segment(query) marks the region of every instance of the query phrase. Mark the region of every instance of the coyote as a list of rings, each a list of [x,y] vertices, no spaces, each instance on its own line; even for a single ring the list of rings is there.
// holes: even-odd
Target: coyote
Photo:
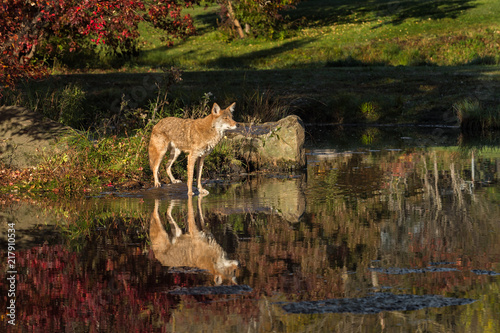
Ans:
[[[199,119],[184,119],[173,117],[164,118],[157,123],[153,128],[149,145],[149,152],[150,166],[153,172],[154,178],[154,186],[160,188],[161,184],[158,177],[158,171],[161,161],[168,150],[170,150],[170,155],[167,165],[166,171],[172,183],[180,183],[181,181],[174,178],[171,171],[171,167],[181,152],[182,151],[189,153],[187,167],[188,179],[187,183],[188,189],[188,195],[193,195],[193,188],[192,190],[194,167],[196,160],[198,160],[198,190],[200,194],[208,194],[208,191],[202,188],[201,181],[202,170],[205,157],[211,152],[216,145],[222,138],[226,130],[236,128],[237,124],[232,117],[232,113],[235,107],[235,102],[223,110],[214,102],[210,115]]]
[[[239,261],[227,259],[225,251],[222,248],[210,235],[198,229],[195,222],[192,204],[192,196],[188,196],[188,233],[183,234],[171,214],[173,206],[172,200],[167,211],[167,218],[171,226],[172,237],[169,237],[162,224],[158,211],[160,201],[155,199],[155,207],[151,216],[150,227],[150,236],[152,247],[155,257],[162,265],[171,267],[180,266],[194,267],[206,270],[213,276],[215,284],[219,285],[228,280],[233,284],[237,284],[236,276],[239,271]],[[203,227],[204,222],[201,207],[201,196],[198,201],[198,209],[200,216],[200,221]]]

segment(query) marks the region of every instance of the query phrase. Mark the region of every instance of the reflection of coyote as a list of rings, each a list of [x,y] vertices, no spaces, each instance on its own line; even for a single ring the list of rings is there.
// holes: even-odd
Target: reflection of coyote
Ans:
[[[184,119],[173,117],[168,117],[159,121],[153,128],[149,145],[149,152],[150,166],[153,172],[155,188],[161,186],[158,176],[158,172],[159,166],[166,152],[170,150],[170,155],[167,165],[167,173],[172,183],[176,183],[181,182],[174,178],[170,168],[182,151],[189,153],[188,158],[187,169],[188,179],[187,183],[189,195],[193,195],[192,187],[195,161],[199,159],[197,181],[199,194],[208,194],[208,191],[202,188],[201,181],[201,177],[204,160],[222,138],[226,130],[236,128],[237,124],[232,118],[232,112],[234,111],[235,103],[223,110],[214,102],[211,114],[203,118],[197,119]]]
[[[228,260],[225,252],[217,242],[213,238],[197,228],[192,204],[192,196],[188,196],[188,233],[184,234],[173,219],[171,214],[173,206],[172,201],[168,208],[167,215],[171,228],[172,237],[169,236],[162,225],[158,211],[160,201],[155,199],[155,207],[151,216],[150,229],[150,235],[153,251],[157,260],[164,266],[181,266],[194,267],[206,270],[213,275],[215,283],[219,285],[225,280],[229,280],[231,283],[236,284],[236,275],[240,264],[235,260]],[[203,217],[201,209],[201,198],[198,199],[198,207],[201,223],[203,225]]]

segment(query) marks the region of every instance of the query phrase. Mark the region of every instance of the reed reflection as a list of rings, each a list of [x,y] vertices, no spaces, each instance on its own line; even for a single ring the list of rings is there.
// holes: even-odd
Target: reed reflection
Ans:
[[[172,216],[172,209],[176,203],[175,200],[171,200],[167,210],[167,219],[170,225],[170,232],[166,231],[162,223],[159,212],[160,200],[155,200],[155,206],[151,215],[150,228],[150,236],[152,247],[155,257],[163,266],[176,267],[193,267],[208,271],[209,274],[213,275],[215,284],[220,285],[225,282],[232,284],[237,284],[237,276],[239,272],[239,261],[228,259],[226,253],[213,237],[210,233],[204,231],[204,220],[201,205],[202,198],[198,197],[198,210],[200,218],[200,227],[197,226],[194,215],[193,202],[192,196],[188,196],[187,232],[183,233]]]

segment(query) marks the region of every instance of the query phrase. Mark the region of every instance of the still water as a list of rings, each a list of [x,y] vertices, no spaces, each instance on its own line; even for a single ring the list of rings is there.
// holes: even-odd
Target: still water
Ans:
[[[308,166],[305,172],[244,175],[237,179],[208,181],[209,196],[188,199],[183,186],[175,185],[129,193],[106,193],[80,201],[30,205],[26,203],[2,207],[2,265],[0,285],[2,314],[10,301],[7,256],[7,224],[16,223],[15,268],[15,327],[7,324],[8,316],[2,315],[2,326],[13,332],[271,332],[424,332],[500,332],[500,150],[494,146],[465,145],[457,135],[437,131],[396,133],[379,129],[345,130],[341,133],[324,127],[308,139]]]

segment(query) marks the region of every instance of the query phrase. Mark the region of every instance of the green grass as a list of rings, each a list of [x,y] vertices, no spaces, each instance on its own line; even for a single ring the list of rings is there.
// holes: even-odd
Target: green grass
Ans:
[[[319,70],[303,69],[257,70],[186,71],[182,75],[182,81],[172,85],[166,98],[169,103],[157,113],[156,117],[183,116],[184,112],[200,106],[207,93],[213,94],[207,104],[218,103],[224,107],[236,101],[235,120],[240,121],[271,121],[291,113],[299,115],[306,123],[423,123],[457,125],[457,119],[452,107],[455,103],[467,98],[478,99],[486,109],[500,104],[500,71],[497,66],[475,66],[454,67],[324,67]],[[143,128],[153,115],[153,109],[159,95],[156,84],[165,85],[166,80],[162,72],[147,73],[123,73],[56,75],[45,81],[29,83],[11,95],[7,94],[2,102],[7,105],[19,105],[43,112],[57,120],[63,103],[73,105],[72,110],[79,111],[83,103],[85,109],[83,121],[77,128],[84,130],[107,128],[107,134],[130,133],[134,130]],[[77,119],[69,110],[64,109],[67,119]],[[80,92],[77,94],[61,94],[64,90]],[[127,105],[122,110],[121,105],[125,101]]]
[[[182,41],[178,40],[173,47],[166,47],[162,40],[163,34],[146,23],[140,25],[141,35],[138,42],[141,53],[137,57],[109,59],[102,55],[95,58],[85,55],[72,54],[67,67],[59,61],[54,67],[55,73],[78,70],[99,70],[145,71],[163,66],[176,66],[184,70],[262,69],[319,68],[326,66],[408,66],[431,65],[443,66],[500,64],[498,45],[500,41],[500,2],[496,0],[446,0],[426,1],[402,0],[398,1],[380,0],[308,0],[300,3],[296,9],[284,13],[292,23],[282,38],[271,40],[265,38],[231,39],[218,29],[217,5],[184,10],[194,17],[199,34]]]
[[[468,98],[454,103],[454,109],[460,122],[462,131],[468,133],[483,133],[487,131],[500,129],[500,106],[492,107],[483,107],[479,101]]]
[[[297,9],[288,13],[296,24],[291,37],[280,40],[270,40],[263,38],[227,41],[223,34],[216,29],[216,7],[198,8],[191,12],[200,28],[200,34],[170,48],[161,47],[159,34],[146,26],[142,26],[142,37],[143,52],[130,67],[143,68],[160,65],[175,65],[187,70],[242,69],[273,69],[314,67],[346,65],[430,65],[449,66],[473,64],[500,64],[500,58],[497,45],[500,41],[500,2],[493,0],[470,1],[464,0],[416,1],[384,1],[311,0],[300,3]]]
[[[172,100],[167,99],[171,87],[178,80],[179,71],[172,70],[157,75],[151,80],[140,79],[141,86],[134,80],[129,94],[119,98],[118,91],[124,87],[121,75],[113,82],[121,84],[114,100],[106,100],[109,93],[103,86],[108,86],[111,78],[106,75],[88,75],[83,77],[97,80],[66,80],[75,76],[54,77],[50,80],[27,84],[22,91],[12,92],[6,96],[8,104],[18,104],[39,111],[56,121],[82,129],[88,126],[93,130],[74,131],[75,134],[65,136],[59,145],[66,148],[60,152],[46,156],[36,167],[23,170],[11,170],[0,164],[3,171],[0,175],[0,194],[19,193],[30,196],[34,195],[61,194],[68,196],[80,196],[91,192],[127,188],[136,188],[151,182],[152,176],[149,166],[148,151],[147,147],[152,127],[162,118],[169,116],[192,117],[202,117],[208,114],[211,108],[211,95],[206,93],[196,100],[184,104],[180,96]],[[205,176],[217,173],[227,173],[242,167],[242,163],[234,157],[235,148],[229,142],[221,142],[206,160]],[[185,178],[186,172],[186,159],[183,153],[178,163],[174,164],[174,172],[178,177]],[[81,118],[83,109],[92,110],[95,116],[87,120]]]
[[[176,101],[171,106],[185,109],[209,91],[215,95],[214,100],[222,104],[238,101],[239,120],[253,120],[254,116],[247,96],[261,96],[267,90],[290,104],[288,112],[298,113],[306,122],[363,123],[380,122],[384,123],[419,122],[441,123],[457,101],[470,97],[477,98],[487,106],[500,102],[494,92],[498,89],[500,56],[498,49],[500,42],[500,0],[439,0],[435,1],[343,0],[308,0],[300,3],[297,9],[286,12],[293,24],[285,39],[273,40],[264,38],[230,39],[217,29],[217,6],[193,8],[185,11],[194,17],[199,34],[168,48],[162,45],[160,32],[145,24],[141,25],[140,45],[142,50],[138,57],[122,60],[121,73],[158,72],[160,67],[175,66],[185,71],[181,84],[174,87],[169,98]],[[81,87],[86,88],[85,101],[93,114],[105,115],[111,101],[119,101],[122,94],[133,95],[130,107],[148,110],[156,92],[150,81],[146,84],[140,81],[154,75],[116,74],[107,70],[103,77],[63,78],[62,82],[78,80]],[[367,112],[368,105],[377,112]],[[253,103],[255,110],[260,107]]]
[[[147,140],[142,133],[128,137],[122,137],[112,136],[93,139],[88,132],[64,137],[67,148],[62,152],[48,156],[35,168],[25,169],[16,175],[16,180],[9,180],[12,176],[8,174],[1,174],[7,178],[0,177],[0,193],[18,192],[28,196],[49,194],[54,193],[69,196],[80,196],[92,191],[102,191],[126,182],[134,181],[141,182],[149,174],[143,170],[149,169],[147,157]]]
[[[5,168],[0,175],[0,194],[18,193],[24,196],[49,196],[53,194],[64,195],[68,197],[76,197],[104,191],[112,191],[116,189],[137,189],[144,185],[148,187],[152,186],[152,174],[150,170],[147,147],[149,140],[150,131],[147,129],[130,136],[104,136],[95,138],[89,133],[75,134],[64,138],[67,148],[62,152],[48,156],[35,168],[31,168],[18,171]],[[217,173],[230,173],[235,168],[243,167],[241,162],[234,158],[232,144],[223,140],[205,160],[204,177],[212,176]],[[186,158],[183,153],[173,167],[173,171],[177,178],[186,179]],[[166,174],[161,167],[160,176],[165,183]]]
[[[235,117],[238,121],[271,121],[290,113],[298,114],[306,123],[391,123],[416,123],[458,125],[460,119],[463,128],[481,132],[499,127],[500,56],[498,50],[500,42],[500,0],[391,1],[387,0],[310,0],[301,2],[296,11],[287,12],[293,22],[292,27],[281,39],[252,38],[241,40],[229,38],[217,29],[216,7],[190,9],[200,33],[167,49],[161,42],[161,33],[145,24],[141,25],[140,54],[136,58],[106,59],[73,54],[70,65],[54,65],[54,75],[43,81],[22,83],[18,90],[4,95],[0,104],[21,105],[89,133],[73,139],[67,152],[50,158],[34,172],[24,170],[13,186],[9,175],[0,180],[6,190],[76,193],[121,183],[127,180],[150,181],[146,144],[149,129],[153,121],[165,116],[193,114],[215,101],[223,107],[237,101]],[[236,163],[231,156],[232,148],[222,144],[206,163],[208,172]],[[171,82],[161,68],[175,66],[184,71],[181,82]],[[185,167],[181,159],[175,172],[182,175]],[[368,143],[377,135],[373,131],[364,138]]]

